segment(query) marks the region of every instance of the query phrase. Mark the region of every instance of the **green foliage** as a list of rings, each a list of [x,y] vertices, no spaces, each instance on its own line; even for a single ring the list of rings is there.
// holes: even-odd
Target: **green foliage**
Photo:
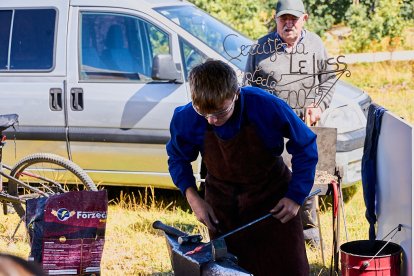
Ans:
[[[401,16],[402,16],[404,20],[414,20],[414,1],[412,0],[404,0],[402,1],[401,10]]]
[[[398,4],[388,1],[380,0],[381,5],[378,10],[376,17],[384,18],[383,25],[383,29],[382,36],[385,37],[389,36],[392,39],[401,36],[403,31],[404,23],[402,17],[401,18],[400,13],[402,1],[398,1]]]
[[[335,1],[319,0],[304,0],[304,4],[307,11],[309,15],[309,19],[306,26],[310,30],[316,33],[321,36],[335,24],[342,22],[344,20],[346,11],[352,3],[352,1],[342,0]]]
[[[339,0],[335,1],[319,0],[304,0],[305,7],[310,15],[307,28],[317,33],[321,36],[335,24],[339,24],[345,22],[352,29],[353,35],[352,39],[356,40],[354,44],[349,46],[354,51],[362,51],[367,50],[373,41],[380,42],[383,38],[388,37],[389,41],[388,45],[392,48],[398,45],[404,28],[403,24],[403,20],[414,19],[414,1],[410,0],[359,0],[360,4],[353,4],[353,0]],[[361,41],[361,39],[368,39],[368,41]]]
[[[255,39],[267,33],[267,22],[271,16],[272,10],[268,8],[264,1],[250,0],[218,0],[214,1],[198,0],[189,0],[193,3],[210,14],[231,26],[249,37]]]
[[[374,0],[365,0],[364,4],[354,5],[351,6],[346,13],[345,18],[347,25],[353,30],[345,46],[347,51],[354,52],[366,51],[373,48],[376,45],[380,45],[384,38],[388,37],[388,47],[391,50],[400,43],[401,43],[400,38],[404,29],[404,24],[403,19],[400,13],[402,1]]]
[[[380,51],[385,50],[392,50],[404,42],[401,37],[405,27],[404,20],[414,20],[414,0],[359,0],[359,4],[353,4],[354,0],[338,0],[334,1],[322,0],[303,0],[306,10],[309,15],[309,19],[306,25],[306,29],[314,32],[321,36],[336,24],[345,24],[352,29],[352,33],[341,48],[345,53],[372,50]],[[200,8],[253,39],[256,39],[275,29],[275,22],[273,18],[276,0],[272,1],[260,0],[218,0],[214,1],[200,0],[188,0]]]
[[[352,5],[346,14],[346,18],[347,24],[352,30],[351,36],[349,40],[348,40],[346,44],[346,48],[351,52],[356,52],[363,49],[367,48],[370,44],[370,40],[369,38],[370,34],[363,28],[358,26],[370,25],[372,24],[368,24],[366,15],[367,13],[367,7],[362,5]]]

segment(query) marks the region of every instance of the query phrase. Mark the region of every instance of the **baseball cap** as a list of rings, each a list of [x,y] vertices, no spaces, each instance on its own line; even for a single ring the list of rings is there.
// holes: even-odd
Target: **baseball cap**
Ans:
[[[278,17],[285,14],[290,14],[299,17],[305,13],[304,3],[300,0],[279,0],[276,5],[276,17]]]

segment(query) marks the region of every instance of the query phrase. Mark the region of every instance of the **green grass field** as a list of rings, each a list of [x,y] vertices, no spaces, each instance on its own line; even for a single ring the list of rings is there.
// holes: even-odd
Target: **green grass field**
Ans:
[[[118,200],[111,202],[109,209],[106,234],[106,240],[101,267],[103,275],[172,275],[171,266],[164,238],[161,233],[151,228],[152,221],[160,220],[167,224],[175,226],[187,232],[194,233],[206,233],[205,228],[197,222],[178,192],[172,196],[164,197],[162,192],[147,189],[138,194],[120,195]],[[380,104],[399,116],[403,117],[412,124],[414,123],[414,85],[411,81],[414,77],[414,64],[409,62],[386,62],[382,63],[350,65],[351,77],[345,79],[366,91],[376,103]],[[367,239],[368,225],[364,217],[365,207],[363,201],[361,184],[347,189],[347,194],[355,194],[345,205],[346,223],[348,236],[348,240]],[[24,227],[20,227],[14,239],[10,239],[19,220],[15,214],[6,215],[0,214],[0,251],[14,254],[27,259],[30,249]],[[312,275],[328,275],[332,249],[332,222],[330,205],[326,202],[325,211],[321,215],[321,227],[325,244],[325,255],[326,267],[322,266],[322,261],[319,251],[307,248],[308,257],[312,268]],[[341,218],[341,243],[346,242],[344,222]]]

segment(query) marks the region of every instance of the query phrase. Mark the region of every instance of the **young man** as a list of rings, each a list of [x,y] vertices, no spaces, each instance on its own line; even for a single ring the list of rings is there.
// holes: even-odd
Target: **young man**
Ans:
[[[276,30],[259,39],[255,47],[256,51],[252,51],[248,58],[245,73],[245,84],[260,87],[286,101],[299,117],[309,125],[313,125],[319,121],[323,111],[329,107],[334,92],[335,76],[333,60],[329,60],[327,52],[320,37],[316,34],[304,29],[304,24],[308,18],[302,0],[278,0],[276,7]],[[316,227],[316,221],[315,198],[311,198],[305,203],[300,212],[303,221],[305,238],[314,246],[318,246],[319,240],[319,233]]]
[[[239,258],[239,265],[255,275],[309,275],[309,267],[306,254],[300,217],[296,216],[300,206],[312,188],[317,160],[316,136],[298,117],[284,101],[259,88],[251,87],[238,88],[236,73],[230,66],[220,61],[209,60],[191,69],[189,78],[192,102],[175,110],[170,126],[171,138],[167,145],[170,174],[175,184],[186,197],[197,219],[208,227],[212,239],[271,212],[274,216],[225,239],[228,249]],[[197,157],[201,153],[208,172],[206,178],[204,199],[198,195],[191,164]],[[292,173],[286,166],[280,156],[284,149],[284,138],[288,138],[287,151],[292,154]]]

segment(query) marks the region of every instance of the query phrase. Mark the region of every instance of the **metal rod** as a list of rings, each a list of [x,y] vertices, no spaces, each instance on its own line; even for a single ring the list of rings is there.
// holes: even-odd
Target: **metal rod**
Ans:
[[[251,222],[233,230],[215,239],[222,239],[227,237],[250,226],[259,222],[273,215],[272,213],[269,213]],[[308,195],[305,199],[305,201],[310,198],[316,195],[321,192],[321,191],[320,187],[313,192]]]
[[[14,181],[16,185],[20,185],[32,191],[40,194],[46,197],[48,197],[50,196],[46,193],[38,189],[27,184],[12,176],[4,173],[5,172],[0,172],[0,174],[10,180]]]
[[[319,236],[320,240],[321,254],[322,262],[324,267],[326,266],[324,252],[324,245],[322,232],[321,228],[320,215],[320,210],[319,201],[318,197],[315,201],[316,206],[317,218],[318,224]]]
[[[400,224],[390,232],[386,237],[391,233],[396,230],[397,230],[391,237],[378,251],[372,258],[367,261],[364,261],[362,265],[360,267],[360,271],[364,271],[370,264],[373,259],[378,256],[383,249],[387,246],[398,232],[401,231],[401,224]]]
[[[210,244],[214,241],[225,238],[248,227],[263,220],[272,216],[273,216],[272,212],[267,214],[247,224],[233,230],[208,242],[197,247],[193,250],[187,252],[185,255],[191,255],[197,253]],[[319,188],[315,190],[315,191],[311,193],[304,199],[305,201],[321,192],[321,188]]]
[[[12,243],[18,230],[25,217],[26,216],[22,216],[19,221],[19,222],[14,231],[12,235],[9,240],[8,245],[9,243],[10,245],[11,241]]]
[[[271,213],[269,213],[251,222],[233,230],[223,235],[216,239],[220,239],[225,238],[231,235],[248,227],[265,219],[272,216],[273,214]]]
[[[342,212],[342,216],[344,224],[345,235],[347,243],[349,241],[348,236],[347,226],[346,221],[346,217],[344,205],[344,201],[343,197],[342,188],[339,190],[340,196],[340,201]]]

